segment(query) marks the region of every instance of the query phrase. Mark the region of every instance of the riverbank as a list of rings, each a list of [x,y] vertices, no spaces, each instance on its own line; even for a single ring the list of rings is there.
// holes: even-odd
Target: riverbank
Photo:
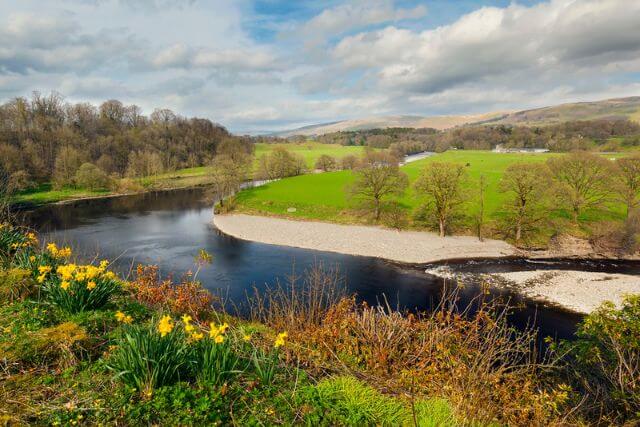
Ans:
[[[370,226],[342,225],[313,221],[299,221],[241,214],[227,215],[216,214],[213,221],[215,226],[224,233],[240,239],[270,244],[288,246],[353,255],[382,258],[398,262],[420,264],[460,258],[496,258],[516,255],[516,249],[504,241],[486,240],[482,243],[475,237],[464,236],[440,237],[436,233],[409,231],[398,231]]]
[[[507,284],[516,288],[529,297],[557,304],[579,313],[591,313],[605,301],[611,301],[619,308],[625,295],[632,294],[640,294],[640,278],[632,275],[577,271],[546,270],[544,271],[529,271],[502,273],[494,275],[499,280],[504,280]]]
[[[591,313],[607,300],[619,307],[624,299],[625,295],[634,294],[640,294],[640,277],[628,274],[552,269],[546,269],[484,274],[480,277],[485,284],[498,288],[507,288],[521,293],[531,299],[558,306],[577,313],[586,314]],[[440,266],[426,270],[428,274],[465,283],[465,277],[446,266]]]

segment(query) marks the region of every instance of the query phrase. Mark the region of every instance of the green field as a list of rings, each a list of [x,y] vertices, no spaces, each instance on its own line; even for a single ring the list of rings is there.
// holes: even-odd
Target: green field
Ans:
[[[335,172],[287,178],[264,186],[244,191],[238,195],[238,209],[245,212],[338,222],[359,222],[353,211],[354,205],[349,201],[345,190],[354,178],[350,171]],[[405,165],[401,168],[409,176],[410,182],[414,181],[428,162],[437,161],[460,163],[467,167],[468,187],[472,195],[471,199],[465,207],[466,214],[471,217],[478,209],[474,198],[477,193],[477,187],[480,175],[485,175],[487,182],[485,202],[485,211],[488,219],[495,218],[508,195],[498,191],[498,184],[503,173],[510,164],[518,162],[544,162],[549,158],[560,154],[525,154],[517,153],[501,154],[485,151],[448,151],[443,153]],[[622,205],[614,205],[598,211],[586,212],[581,219],[588,221],[595,219],[620,219],[623,215]],[[400,201],[406,211],[411,211],[421,203],[410,187]],[[296,208],[295,213],[287,212],[287,208]],[[557,216],[565,216],[561,211]]]
[[[257,162],[260,157],[277,147],[283,147],[296,154],[301,155],[305,158],[307,165],[310,169],[314,168],[316,160],[322,155],[329,155],[339,159],[350,154],[358,156],[364,152],[364,146],[344,146],[336,144],[325,144],[309,141],[302,143],[272,144],[257,143],[255,153]]]
[[[350,154],[359,155],[364,151],[364,147],[358,146],[343,146],[335,144],[322,144],[315,142],[306,142],[304,143],[276,144],[268,144],[260,143],[256,144],[254,168],[258,165],[259,158],[279,146],[285,147],[292,152],[303,156],[309,168],[313,170],[316,160],[323,154],[331,155],[339,159]],[[155,190],[197,186],[211,184],[209,169],[205,166],[201,166],[174,171],[138,179],[137,181],[145,190]],[[21,193],[14,197],[14,202],[39,205],[59,201],[108,195],[114,193],[109,191],[91,191],[80,188],[66,188],[55,191],[50,183],[45,183],[32,190]]]

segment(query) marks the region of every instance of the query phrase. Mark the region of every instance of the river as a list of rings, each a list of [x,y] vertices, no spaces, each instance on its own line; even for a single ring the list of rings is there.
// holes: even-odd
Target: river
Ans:
[[[158,264],[163,274],[179,274],[194,268],[194,257],[201,248],[214,255],[213,263],[200,271],[198,278],[207,289],[221,293],[234,302],[241,302],[254,286],[260,288],[286,277],[294,271],[300,273],[317,263],[338,268],[344,276],[349,290],[356,293],[360,299],[373,304],[386,298],[392,307],[413,310],[427,310],[440,300],[445,284],[443,279],[425,273],[425,268],[434,266],[404,266],[377,259],[242,241],[223,234],[212,225],[212,199],[206,189],[197,188],[88,200],[44,206],[28,213],[28,221],[41,232],[45,240],[71,245],[77,255],[85,259],[102,258],[112,260],[116,269],[124,273],[137,263]],[[531,325],[540,329],[540,335],[570,339],[581,316],[561,309],[538,304],[507,290],[493,289],[490,293],[507,299],[516,306],[509,320],[519,329]],[[462,274],[470,275],[495,271],[518,271],[539,268],[560,268],[640,274],[640,264],[580,262],[557,260],[538,265],[522,260],[485,260],[450,264],[450,268]],[[461,305],[469,304],[480,291],[478,284],[467,280],[466,286],[459,291]]]

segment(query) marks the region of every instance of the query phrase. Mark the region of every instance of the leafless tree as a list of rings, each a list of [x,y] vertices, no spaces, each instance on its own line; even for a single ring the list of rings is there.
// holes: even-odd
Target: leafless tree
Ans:
[[[466,173],[463,166],[458,164],[442,162],[430,162],[421,173],[414,185],[417,193],[427,197],[428,201],[428,207],[431,209],[438,221],[440,237],[444,237],[451,220],[466,199],[466,195],[463,186],[466,177]]]
[[[585,209],[599,207],[611,197],[611,178],[613,170],[611,162],[598,155],[585,152],[573,152],[566,155],[549,159],[547,163],[558,185],[557,193],[561,202],[570,209],[574,224],[578,223],[579,216]]]
[[[374,152],[376,151],[367,151],[354,170],[355,180],[350,187],[348,192],[354,198],[359,200],[372,209],[375,220],[379,220],[384,202],[398,196],[403,194],[408,185],[408,177],[400,169],[396,158],[386,151]]]

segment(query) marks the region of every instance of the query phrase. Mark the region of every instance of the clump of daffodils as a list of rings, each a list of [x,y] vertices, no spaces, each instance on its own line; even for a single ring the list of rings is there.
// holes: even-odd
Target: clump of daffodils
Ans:
[[[72,251],[70,247],[58,248],[58,246],[54,243],[49,243],[46,247],[47,251],[55,258],[61,259],[65,258],[69,258],[72,254]]]
[[[132,316],[126,314],[121,311],[117,311],[115,314],[116,319],[120,322],[126,324],[131,324],[133,320]]]
[[[205,337],[201,331],[197,330],[195,326],[191,323],[193,319],[190,315],[185,314],[181,317],[184,327],[185,332],[189,334],[190,339],[194,341],[198,341]]]
[[[285,340],[288,336],[288,334],[286,331],[278,334],[274,343],[274,348],[278,348],[285,345]]]
[[[210,323],[210,328],[209,335],[212,340],[217,344],[223,343],[225,339],[224,335],[229,326],[226,322],[220,325],[215,325],[214,323]]]

